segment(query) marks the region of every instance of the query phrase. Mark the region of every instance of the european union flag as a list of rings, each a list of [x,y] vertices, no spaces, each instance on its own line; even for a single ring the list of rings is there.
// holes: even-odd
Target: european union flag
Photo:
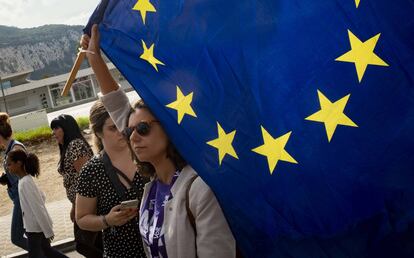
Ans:
[[[378,257],[385,256],[400,257],[413,255],[414,187],[414,6],[413,0],[301,0],[203,0],[111,0],[102,2],[90,19],[100,23],[101,47],[156,115],[181,153],[214,191],[221,204],[244,257]]]

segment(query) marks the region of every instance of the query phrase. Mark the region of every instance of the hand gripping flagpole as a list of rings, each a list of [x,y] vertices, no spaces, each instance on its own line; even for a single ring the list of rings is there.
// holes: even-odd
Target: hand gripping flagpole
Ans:
[[[95,54],[91,51],[87,50],[79,49],[79,51],[76,59],[65,85],[62,92],[61,91],[61,96],[66,96],[71,88],[72,84],[76,77],[78,71],[85,57],[86,53],[90,53]],[[101,0],[100,4],[99,4],[90,18],[85,28],[83,29],[84,33],[90,36],[91,34],[91,29],[93,24],[97,24],[100,23],[105,12],[105,10],[109,2],[109,0]]]

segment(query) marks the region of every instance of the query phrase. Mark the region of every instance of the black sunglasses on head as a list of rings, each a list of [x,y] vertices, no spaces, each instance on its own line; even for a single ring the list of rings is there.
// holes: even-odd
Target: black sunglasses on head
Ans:
[[[149,134],[150,133],[151,125],[151,124],[155,122],[160,122],[157,120],[151,120],[149,121],[141,120],[138,124],[132,127],[126,127],[122,132],[125,138],[129,139],[131,136],[134,130],[141,136],[145,136]]]

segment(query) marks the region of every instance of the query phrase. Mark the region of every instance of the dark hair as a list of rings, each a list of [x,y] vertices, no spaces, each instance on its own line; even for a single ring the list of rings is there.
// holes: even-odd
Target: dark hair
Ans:
[[[84,138],[76,121],[72,116],[64,114],[62,114],[52,120],[50,125],[51,129],[60,128],[63,130],[64,134],[63,144],[59,144],[60,154],[60,158],[59,165],[61,169],[62,171],[63,169],[64,159],[67,148],[69,144],[72,140],[79,139],[83,140],[86,144],[88,146],[89,146],[88,142]]]
[[[10,138],[12,134],[12,130],[8,113],[0,112],[0,134],[4,139],[8,139]]]
[[[99,152],[103,150],[103,146],[102,141],[98,135],[100,133],[102,133],[104,124],[106,120],[110,117],[102,102],[102,101],[99,100],[94,103],[95,104],[91,107],[89,116],[90,124],[90,128],[94,134],[94,143],[96,147]]]
[[[171,159],[175,167],[175,169],[180,171],[188,164],[185,160],[177,150],[173,144],[170,140],[168,140],[167,149],[167,158]],[[140,174],[144,176],[153,176],[155,173],[155,169],[150,162],[141,162],[136,155],[133,155],[133,158],[137,165],[139,170]],[[153,116],[153,114],[149,108],[144,102],[142,99],[141,99],[134,103],[134,104],[128,116],[129,117],[134,113],[136,109],[147,109]],[[131,149],[131,152],[134,153],[131,146],[129,141],[128,140],[128,144]]]
[[[32,176],[34,177],[38,177],[40,173],[39,159],[38,158],[35,154],[31,153],[27,153],[23,150],[13,150],[8,153],[7,158],[14,162],[21,161],[26,172]]]

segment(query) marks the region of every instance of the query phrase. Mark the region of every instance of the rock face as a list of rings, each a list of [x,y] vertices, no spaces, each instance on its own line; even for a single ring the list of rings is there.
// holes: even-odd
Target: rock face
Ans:
[[[54,25],[47,25],[28,29],[21,29],[13,27],[0,26],[0,76],[4,76],[10,74],[30,69],[35,70],[31,75],[30,79],[40,79],[69,72],[76,56],[79,40],[82,33],[82,26]],[[85,61],[83,67],[87,66]]]

